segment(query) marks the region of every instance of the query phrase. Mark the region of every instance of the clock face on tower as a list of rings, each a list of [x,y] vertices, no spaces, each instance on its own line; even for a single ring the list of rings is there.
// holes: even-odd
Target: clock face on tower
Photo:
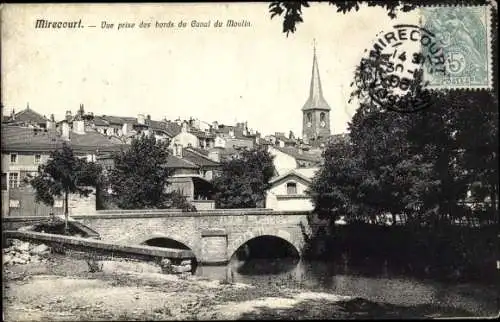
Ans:
[[[325,127],[326,126],[326,122],[325,121],[321,121],[320,124],[321,127]]]
[[[311,122],[307,122],[307,127],[311,127],[312,125],[312,123]]]

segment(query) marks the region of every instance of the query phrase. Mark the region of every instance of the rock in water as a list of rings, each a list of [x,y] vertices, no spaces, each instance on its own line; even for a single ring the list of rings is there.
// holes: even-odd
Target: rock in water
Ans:
[[[173,267],[171,262],[170,259],[165,258],[161,260],[160,264],[162,272],[162,273],[166,274],[170,274],[173,272],[172,267]]]
[[[184,265],[180,266],[174,265],[172,268],[174,273],[179,273],[190,272],[191,270],[191,265]]]
[[[35,247],[31,250],[31,254],[41,255],[49,252],[50,250],[48,246],[44,244],[41,244]]]
[[[30,244],[27,242],[24,242],[20,243],[17,247],[18,250],[22,252],[24,252],[29,251],[30,247]]]

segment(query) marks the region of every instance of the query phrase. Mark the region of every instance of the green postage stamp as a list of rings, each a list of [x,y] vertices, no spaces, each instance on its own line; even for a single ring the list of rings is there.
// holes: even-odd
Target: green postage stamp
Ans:
[[[489,6],[442,6],[438,7],[421,7],[422,27],[433,34],[439,45],[434,48],[430,46],[422,46],[422,53],[424,57],[433,57],[436,53],[432,50],[441,50],[444,57],[444,68],[437,70],[433,64],[424,63],[424,81],[428,82],[427,86],[435,88],[484,88],[491,89],[492,68],[491,45],[491,15]]]

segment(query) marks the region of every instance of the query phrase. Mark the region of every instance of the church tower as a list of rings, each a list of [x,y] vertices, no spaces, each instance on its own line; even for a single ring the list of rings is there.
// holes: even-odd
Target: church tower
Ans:
[[[303,129],[302,134],[304,141],[311,144],[322,139],[325,139],[330,136],[330,108],[323,96],[316,53],[316,47],[314,44],[313,53],[313,61],[309,97],[308,99],[302,108],[303,116]]]

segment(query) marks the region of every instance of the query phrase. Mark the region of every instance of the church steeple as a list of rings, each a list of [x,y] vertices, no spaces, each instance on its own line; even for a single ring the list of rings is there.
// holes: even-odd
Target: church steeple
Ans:
[[[303,120],[303,130],[302,132],[304,141],[314,145],[320,142],[330,136],[330,108],[323,95],[316,53],[316,45],[314,41],[313,54],[313,61],[309,97],[305,104],[302,106]]]
[[[315,109],[330,110],[330,108],[323,96],[322,88],[321,83],[319,72],[318,63],[316,53],[316,45],[314,39],[313,52],[313,58],[312,73],[311,77],[309,98],[304,105],[302,111]]]

